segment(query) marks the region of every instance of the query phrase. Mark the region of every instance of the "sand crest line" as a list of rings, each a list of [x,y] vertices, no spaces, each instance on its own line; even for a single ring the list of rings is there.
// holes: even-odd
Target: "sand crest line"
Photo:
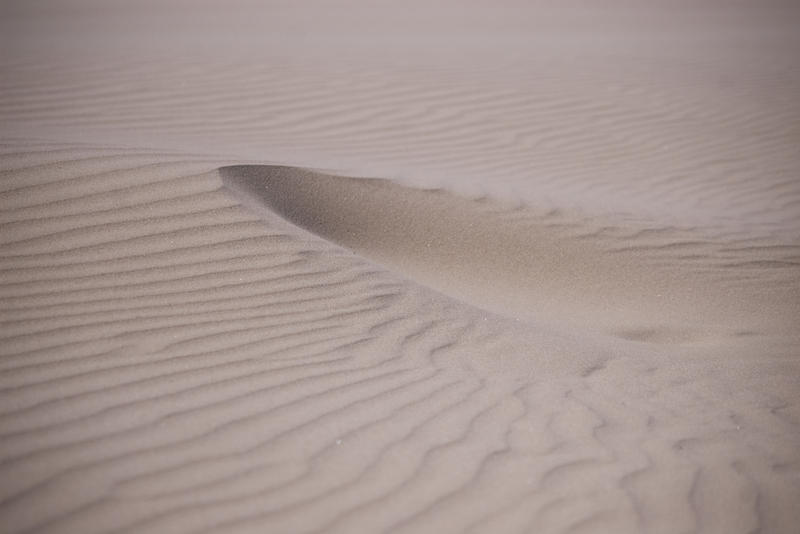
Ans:
[[[782,329],[779,313],[768,319],[753,312],[765,300],[763,287],[734,282],[734,268],[721,265],[719,250],[727,244],[666,228],[655,238],[647,233],[634,237],[608,237],[608,221],[596,222],[578,215],[502,204],[498,201],[463,197],[441,189],[414,189],[383,179],[347,177],[312,169],[273,165],[236,165],[218,169],[224,185],[244,205],[266,217],[273,214],[320,237],[351,250],[421,284],[494,313],[537,322],[586,327],[635,341],[655,343],[681,343],[760,330],[766,326]],[[730,266],[745,262],[750,254],[744,249],[735,260],[725,258]],[[785,306],[791,310],[798,300],[784,296]],[[785,269],[784,282],[796,277],[795,270]],[[690,260],[685,253],[689,248],[693,255]]]

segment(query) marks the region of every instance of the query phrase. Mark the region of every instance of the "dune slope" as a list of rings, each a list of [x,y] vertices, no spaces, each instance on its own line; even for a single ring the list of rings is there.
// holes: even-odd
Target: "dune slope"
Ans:
[[[452,234],[452,218],[468,214],[488,241],[508,225],[527,225],[534,240],[543,221],[441,192],[410,191],[384,182],[360,181],[287,168],[222,166],[195,157],[25,143],[23,152],[5,146],[2,258],[2,440],[0,444],[3,530],[8,532],[201,531],[497,531],[616,528],[621,531],[786,529],[796,521],[797,424],[795,340],[757,332],[720,339],[660,339],[661,332],[640,333],[640,342],[498,315],[430,290],[408,278],[441,270],[446,255],[466,252],[444,246],[430,254],[422,241]],[[441,216],[416,223],[429,225],[427,234],[401,232],[389,255],[385,233],[434,207]],[[285,218],[386,262],[385,268],[287,222]],[[236,197],[265,180],[270,193],[247,197],[260,213],[242,207]],[[476,254],[475,276],[498,267],[489,258]],[[346,230],[355,222],[363,231],[350,240]],[[397,272],[404,258],[420,269]]]
[[[610,333],[649,332],[652,338],[662,340],[712,336],[760,335],[774,333],[793,334],[800,314],[800,245],[741,239],[723,239],[706,236],[702,232],[633,224],[608,217],[592,218],[557,210],[543,212],[484,199],[470,200],[439,190],[421,190],[397,186],[388,181],[341,177],[303,169],[275,166],[228,166],[220,170],[224,183],[251,207],[267,209],[312,232],[366,255],[413,279],[482,308],[513,317],[598,329]],[[758,273],[758,277],[742,278],[747,269]]]

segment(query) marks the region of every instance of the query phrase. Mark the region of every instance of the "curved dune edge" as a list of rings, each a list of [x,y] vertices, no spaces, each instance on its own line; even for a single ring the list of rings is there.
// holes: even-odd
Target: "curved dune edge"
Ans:
[[[797,247],[749,246],[745,243],[708,238],[693,232],[667,227],[646,227],[587,219],[553,210],[545,212],[461,197],[442,190],[421,190],[401,186],[387,180],[344,177],[310,169],[269,165],[223,166],[219,171],[225,186],[251,209],[270,210],[295,225],[367,257],[431,288],[494,313],[544,323],[585,327],[635,341],[655,343],[688,343],[718,338],[792,332],[800,306]],[[752,277],[742,278],[742,268]]]

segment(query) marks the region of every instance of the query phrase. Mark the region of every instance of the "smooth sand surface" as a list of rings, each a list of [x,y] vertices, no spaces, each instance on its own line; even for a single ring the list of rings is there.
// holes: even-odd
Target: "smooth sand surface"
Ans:
[[[800,521],[800,12],[792,2],[470,2],[466,3],[121,1],[3,3],[0,17],[0,532],[253,532],[264,533],[442,532],[793,533]]]

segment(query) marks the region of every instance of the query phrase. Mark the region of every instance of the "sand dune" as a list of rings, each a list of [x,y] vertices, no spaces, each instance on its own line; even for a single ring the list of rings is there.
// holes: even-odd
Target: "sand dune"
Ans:
[[[798,11],[792,4],[723,2],[482,4],[286,3],[72,1],[0,5],[0,532],[664,532],[795,532],[800,518],[800,237]]]
[[[624,259],[626,270],[581,280],[595,271],[576,260],[571,277],[555,276],[575,258],[597,263],[623,236],[587,237],[590,226],[576,228],[577,221],[383,182],[349,179],[284,167],[222,167],[190,157],[62,150],[59,176],[46,177],[53,164],[27,165],[4,172],[12,179],[36,171],[35,185],[6,188],[3,196],[18,207],[3,211],[2,524],[10,531],[276,530],[277,531],[564,529],[581,520],[586,528],[669,530],[707,525],[710,530],[762,525],[776,530],[796,519],[789,505],[798,496],[791,472],[796,461],[796,337],[789,333],[796,269],[762,267],[756,280],[725,280],[726,271],[741,272],[729,253],[688,264],[680,259],[681,246]],[[718,287],[706,287],[702,299],[727,298],[719,314],[728,338],[693,337],[706,325],[692,303],[681,308],[696,331],[645,328],[665,309],[640,295],[639,318],[626,331],[594,334],[591,324],[565,321],[555,329],[551,309],[573,291],[587,295],[580,312],[606,326],[607,312],[592,307],[591,287],[601,281],[617,289],[607,298],[620,297],[637,269],[648,271],[648,259],[663,267],[707,267]],[[766,316],[777,330],[762,331],[759,319],[734,308],[755,287],[784,286],[784,299],[771,295],[775,314]],[[545,285],[544,301],[528,296],[525,321],[511,313],[494,314],[461,301],[503,308],[502,284],[532,292]],[[508,266],[509,257],[537,264],[537,283],[525,285]],[[489,302],[477,291],[462,293],[488,273]],[[553,263],[552,248],[563,242],[566,256]],[[458,301],[413,282],[416,276]],[[541,251],[530,258],[520,253],[536,243]],[[750,503],[733,512],[730,499]],[[778,249],[777,263],[794,249]]]

